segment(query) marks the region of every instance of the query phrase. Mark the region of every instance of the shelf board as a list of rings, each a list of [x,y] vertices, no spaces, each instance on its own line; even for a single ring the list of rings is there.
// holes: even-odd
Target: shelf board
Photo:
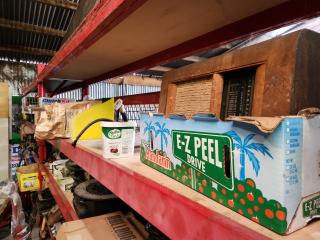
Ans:
[[[101,146],[94,146],[79,140],[76,148],[72,147],[71,142],[65,139],[48,141],[55,147],[61,151],[130,206],[172,239],[222,239],[228,236],[228,239],[277,239],[281,240],[302,239],[319,239],[320,233],[320,221],[312,223],[309,226],[287,236],[281,236],[257,224],[193,190],[149,167],[140,162],[138,148],[133,157],[128,158],[110,159],[103,159],[102,154]]]
[[[72,200],[72,194],[67,192],[63,192],[59,185],[57,183],[53,176],[50,172],[46,166],[41,163],[39,163],[39,167],[41,172],[45,174],[46,180],[51,193],[53,196],[66,222],[67,221],[72,221],[77,220],[79,219],[73,207]]]
[[[24,90],[24,95],[36,88],[37,84],[50,78],[71,79],[82,80],[70,86],[64,87],[60,91],[70,90],[89,84],[132,72],[146,69],[176,59],[186,57],[198,52],[208,50],[238,39],[251,36],[253,34],[261,33],[304,18],[319,15],[320,2],[316,0],[303,0],[297,1],[275,0],[218,1],[206,0],[199,1],[189,0],[184,0],[183,3],[179,0],[162,1],[156,0],[100,0],[69,39],[55,55],[51,61],[32,84]]]

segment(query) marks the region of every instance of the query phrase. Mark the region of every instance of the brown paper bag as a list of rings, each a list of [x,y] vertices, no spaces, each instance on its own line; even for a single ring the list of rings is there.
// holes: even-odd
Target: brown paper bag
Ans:
[[[70,138],[71,119],[75,116],[80,112],[91,107],[92,106],[98,103],[101,103],[101,101],[82,101],[84,102],[64,103],[65,104],[53,103],[55,104],[45,106],[45,110],[40,113],[39,119],[36,125],[35,134],[35,138],[43,140],[47,139],[64,138]]]

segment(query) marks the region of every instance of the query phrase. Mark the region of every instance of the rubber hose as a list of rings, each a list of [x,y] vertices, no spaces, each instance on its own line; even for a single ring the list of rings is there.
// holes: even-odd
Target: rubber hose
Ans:
[[[94,124],[98,122],[113,122],[113,120],[106,118],[101,118],[97,119],[91,122],[85,126],[77,136],[75,140],[72,142],[72,146],[75,147],[76,147],[77,142],[79,139],[88,128]]]

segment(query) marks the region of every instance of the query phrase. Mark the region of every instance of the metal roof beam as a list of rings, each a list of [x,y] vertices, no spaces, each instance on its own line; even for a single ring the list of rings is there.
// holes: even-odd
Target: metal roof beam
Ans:
[[[50,28],[39,26],[27,23],[11,20],[0,18],[0,27],[7,28],[15,29],[20,30],[26,31],[40,33],[55,36],[60,37],[64,37],[64,36],[66,32]]]
[[[50,5],[67,9],[74,10],[74,11],[77,10],[78,4],[78,3],[73,2],[66,0],[32,0],[34,1],[45,4]]]
[[[54,90],[49,96],[52,97],[57,94],[59,90],[61,90],[64,85],[68,82],[67,80],[63,80]]]
[[[14,46],[6,45],[4,46],[0,46],[0,52],[4,52],[2,51],[9,52],[23,53],[26,54],[35,55],[52,56],[55,54],[55,51],[53,51],[45,49],[31,48],[32,47]]]

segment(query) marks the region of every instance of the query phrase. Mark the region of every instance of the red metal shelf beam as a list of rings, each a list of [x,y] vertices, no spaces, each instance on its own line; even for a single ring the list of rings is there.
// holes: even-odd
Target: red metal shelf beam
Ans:
[[[238,39],[242,39],[254,34],[262,33],[302,19],[318,15],[320,11],[320,0],[292,0],[284,3],[248,17],[193,39],[145,58],[106,73],[87,80],[84,82],[87,84],[91,84],[128,73],[141,70],[147,69],[154,66],[162,64],[168,61],[189,56],[233,41]]]
[[[237,39],[245,38],[253,34],[261,33],[293,22],[318,15],[320,11],[320,1],[316,0],[292,0],[286,2],[223,27],[160,52],[154,54],[129,64],[84,81],[62,89],[60,92],[81,88],[83,84],[90,84],[128,73],[145,69],[179,58],[191,55],[195,53],[219,46]],[[117,0],[112,1],[101,1],[88,16],[82,26],[57,54],[46,68],[30,86],[23,90],[23,94],[26,94],[36,87],[36,84],[43,81],[50,76],[50,74],[61,69],[66,64],[79,55],[87,48],[122,21],[143,4],[147,0],[138,0],[140,1],[130,0],[125,1]]]
[[[124,105],[128,105],[153,104],[159,104],[160,94],[160,92],[152,92],[154,93],[138,94],[125,96],[115,97],[115,101],[118,99],[122,99]]]
[[[39,167],[41,172],[45,174],[46,178],[47,183],[48,181],[48,186],[63,216],[66,222],[67,221],[72,221],[77,220],[79,219],[75,211],[68,200],[67,199],[65,195],[58,185],[56,181],[52,175],[49,171],[46,166],[45,166],[41,163],[39,163]]]
[[[267,239],[265,236],[232,220],[197,203],[156,182],[133,171],[110,161],[104,159],[98,154],[80,146],[74,148],[68,140],[52,140],[48,141],[57,148],[110,190],[124,201],[172,239],[225,239],[226,235],[230,239]]]
[[[60,70],[62,68],[70,61],[71,61],[99,39],[102,36],[111,30],[122,21],[148,0],[100,0],[96,5],[89,13],[80,26],[59,51],[55,55],[53,59],[29,86],[22,91],[24,96],[36,88],[37,84],[44,81],[53,73]]]

